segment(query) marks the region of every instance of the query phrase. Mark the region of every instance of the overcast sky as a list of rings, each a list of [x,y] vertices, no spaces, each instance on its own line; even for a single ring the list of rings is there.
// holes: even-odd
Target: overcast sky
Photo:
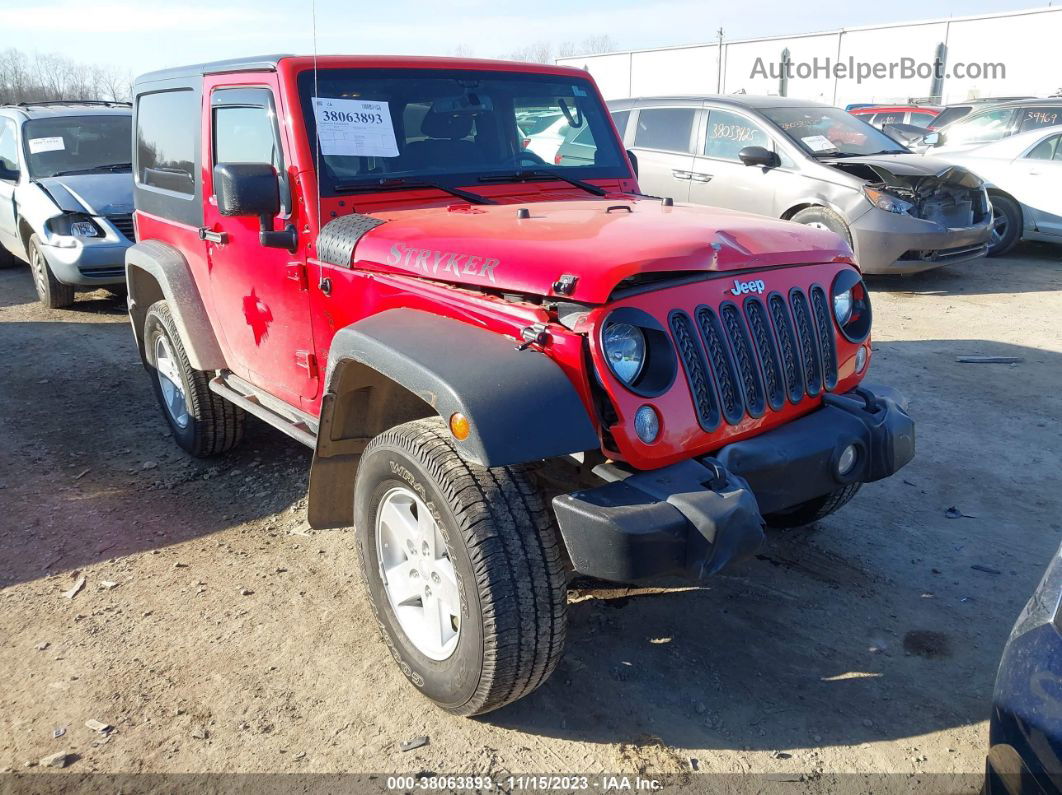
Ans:
[[[317,40],[320,53],[470,54],[479,57],[501,57],[534,43],[578,42],[589,36],[609,35],[620,50],[711,41],[722,25],[728,38],[807,32],[871,24],[1022,9],[1047,4],[1020,0],[894,0],[884,3],[820,0],[810,3],[776,0],[711,1],[705,0],[441,0],[317,0]],[[79,61],[112,65],[136,73],[172,65],[247,55],[279,52],[310,53],[313,47],[310,0],[168,0],[3,0],[0,9],[0,49],[11,46],[27,51],[56,52]]]

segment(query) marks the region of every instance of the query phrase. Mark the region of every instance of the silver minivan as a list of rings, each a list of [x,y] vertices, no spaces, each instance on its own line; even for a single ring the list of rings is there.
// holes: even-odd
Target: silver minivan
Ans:
[[[683,201],[735,209],[790,220],[834,231],[851,245],[862,270],[868,273],[908,273],[983,257],[987,251],[992,213],[983,181],[967,169],[915,154],[877,129],[836,107],[792,98],[730,95],[647,98],[615,100],[608,103],[620,134],[638,161],[640,187],[647,193]]]

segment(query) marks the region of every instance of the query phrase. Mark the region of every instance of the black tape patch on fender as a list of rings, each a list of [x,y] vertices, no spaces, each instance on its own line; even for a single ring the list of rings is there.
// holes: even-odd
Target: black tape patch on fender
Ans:
[[[329,264],[349,268],[351,264],[353,252],[359,240],[368,232],[386,221],[369,215],[355,213],[334,219],[322,227],[317,239],[317,255],[320,260]]]

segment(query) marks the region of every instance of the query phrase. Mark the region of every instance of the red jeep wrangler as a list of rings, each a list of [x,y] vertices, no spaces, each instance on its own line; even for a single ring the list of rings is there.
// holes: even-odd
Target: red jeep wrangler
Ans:
[[[621,582],[677,576],[698,580],[757,550],[766,524],[807,524],[844,506],[863,483],[889,476],[914,456],[913,424],[895,393],[861,384],[870,360],[871,302],[848,248],[831,232],[729,211],[678,205],[639,193],[634,160],[625,153],[596,86],[584,71],[543,65],[433,58],[278,56],[192,66],[144,75],[136,81],[134,166],[137,240],[126,256],[130,314],[136,340],[175,440],[193,456],[221,454],[239,443],[245,413],[253,414],[314,449],[307,513],[314,528],[354,528],[363,574],[382,635],[404,674],[432,701],[464,716],[494,709],[533,691],[556,666],[565,638],[566,585],[571,572]],[[528,148],[528,134],[549,114],[563,116],[580,155],[553,159]]]

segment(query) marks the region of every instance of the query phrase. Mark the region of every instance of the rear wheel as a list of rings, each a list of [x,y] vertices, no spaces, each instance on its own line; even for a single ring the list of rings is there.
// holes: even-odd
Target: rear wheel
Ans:
[[[359,463],[355,491],[354,517],[361,564],[371,604],[386,644],[406,677],[426,696],[454,715],[474,715],[494,710],[533,691],[550,675],[561,655],[566,628],[566,580],[556,528],[545,503],[521,467],[486,468],[464,461],[458,454],[442,421],[436,418],[399,425],[375,438],[367,447]]]
[[[830,230],[839,236],[851,247],[853,242],[850,230],[844,219],[837,213],[826,207],[817,206],[805,208],[793,215],[790,220],[815,228]]]
[[[1023,225],[1023,219],[1020,205],[1010,197],[994,193],[990,198],[992,213],[991,237],[989,243],[988,256],[1000,256],[1009,252],[1020,241]]]
[[[792,528],[804,526],[819,520],[837,511],[851,500],[860,489],[862,483],[852,483],[823,496],[807,501],[782,512],[764,515],[765,521],[769,527],[780,528]]]
[[[152,377],[152,386],[177,443],[195,457],[207,457],[226,452],[236,446],[242,438],[245,414],[242,409],[209,390],[209,373],[192,368],[166,301],[158,301],[149,308],[145,320],[143,337],[146,357]]]
[[[73,304],[75,297],[75,288],[70,285],[63,284],[56,279],[43,253],[37,235],[31,235],[28,247],[28,254],[31,272],[33,276],[36,291],[41,304],[48,308],[66,308]]]

